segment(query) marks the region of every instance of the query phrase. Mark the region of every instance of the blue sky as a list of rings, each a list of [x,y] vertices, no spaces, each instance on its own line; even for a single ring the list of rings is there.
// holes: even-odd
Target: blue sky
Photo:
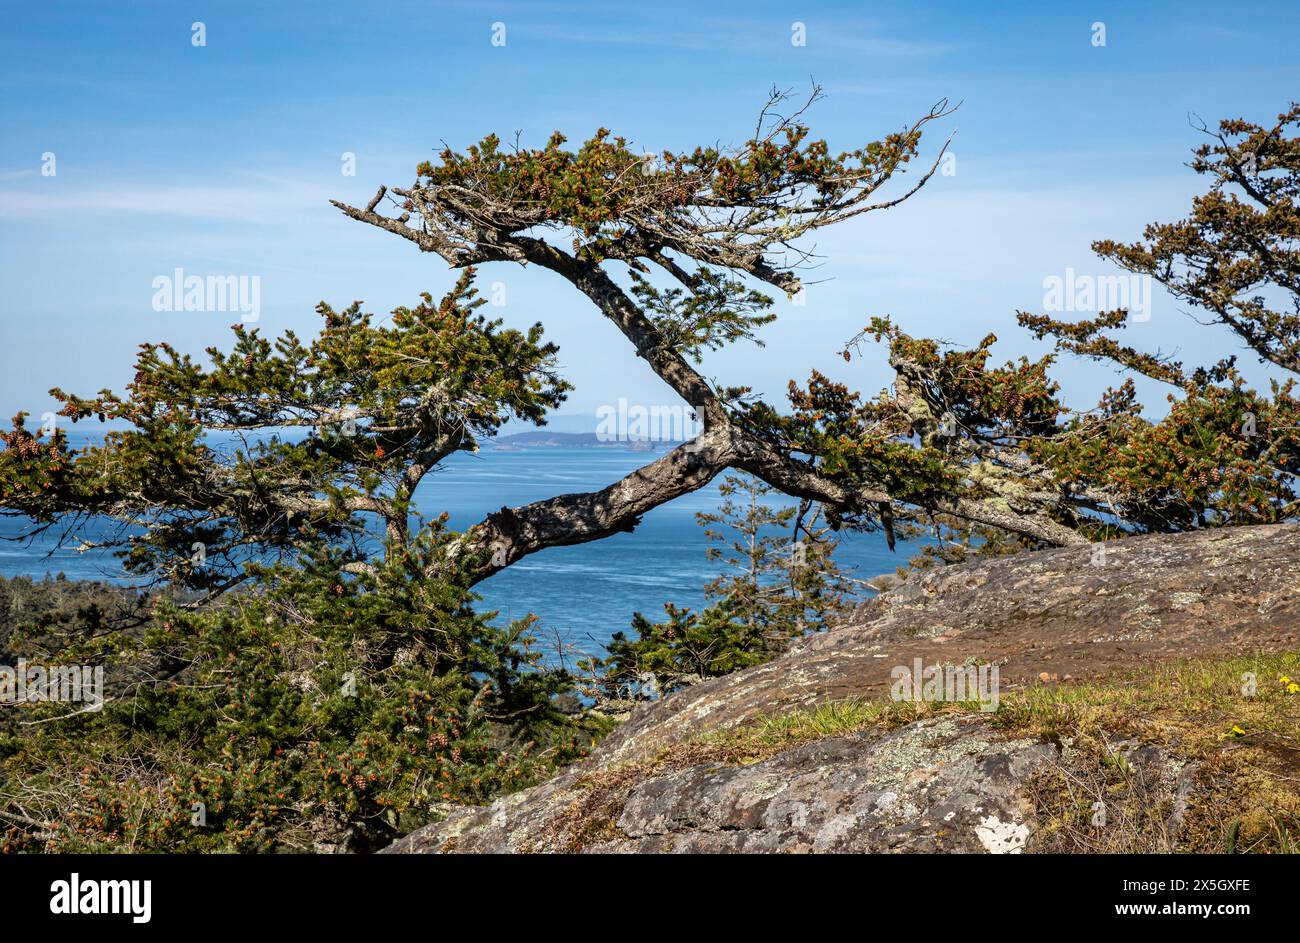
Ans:
[[[815,134],[846,150],[900,128],[942,97],[965,103],[925,144],[931,155],[952,131],[956,175],[936,178],[912,201],[824,232],[815,245],[823,260],[802,309],[781,300],[764,349],[736,348],[706,360],[707,375],[782,399],[786,381],[817,367],[871,394],[890,382],[879,356],[845,364],[832,354],[874,314],[889,314],[913,332],[969,343],[994,330],[1005,357],[1042,350],[1015,327],[1014,310],[1040,308],[1045,277],[1065,272],[1112,274],[1088,249],[1094,238],[1136,238],[1147,221],[1179,218],[1200,182],[1183,164],[1199,139],[1187,115],[1271,120],[1300,90],[1300,8],[1291,3],[932,3],[545,3],[65,3],[4,4],[0,54],[0,279],[0,409],[43,412],[51,385],[86,393],[128,382],[136,344],[165,339],[189,350],[227,341],[231,313],[154,312],[152,280],[181,267],[187,274],[260,276],[262,330],[315,331],[314,304],[362,299],[377,312],[447,289],[455,274],[399,239],[341,217],[326,200],[365,202],[380,184],[409,184],[415,164],[445,142],[459,148],[493,131],[539,145],[556,128],[578,141],[603,125],[654,151],[742,141],[771,86],[805,91],[814,78],[828,95],[808,116]],[[483,268],[480,284],[505,283],[507,304],[495,312],[514,325],[543,320],[577,389],[562,412],[590,417],[601,404],[673,402],[615,329],[554,275],[502,265]],[[1151,320],[1130,330],[1131,341],[1197,361],[1216,359],[1234,345],[1224,334],[1195,325],[1173,300],[1156,293]],[[1114,375],[1100,366],[1067,361],[1058,371],[1072,403],[1087,407]],[[206,47],[190,42],[195,20],[206,25]],[[795,21],[806,24],[806,46],[790,43]],[[356,176],[341,174],[343,153],[356,154]],[[1106,46],[1092,45],[1093,23],[1105,23]],[[45,153],[55,154],[56,176],[40,173]],[[490,42],[497,22],[506,24],[506,46]]]

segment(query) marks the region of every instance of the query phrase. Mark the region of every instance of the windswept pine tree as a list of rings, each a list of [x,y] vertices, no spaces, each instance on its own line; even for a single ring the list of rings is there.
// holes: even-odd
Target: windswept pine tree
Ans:
[[[878,317],[842,351],[847,360],[867,341],[887,344],[894,388],[869,401],[816,371],[805,386],[790,385],[791,412],[753,398],[743,388],[714,388],[695,367],[705,350],[749,339],[772,315],[754,282],[791,294],[800,291],[801,237],[866,213],[895,206],[928,181],[938,162],[893,198],[880,192],[917,157],[924,126],[949,114],[943,103],[902,132],[837,157],[802,124],[803,108],[780,117],[782,97],[774,94],[752,138],[732,153],[710,148],[646,156],[604,130],[574,151],[556,134],[543,149],[503,149],[497,137],[422,165],[411,187],[379,191],[364,209],[337,203],[347,215],[401,236],[456,268],[495,261],[541,266],[564,278],[622,331],[640,358],[701,417],[704,429],[697,439],[596,494],[566,496],[500,512],[474,531],[464,547],[495,548],[493,568],[548,545],[594,539],[635,526],[644,511],[702,485],[727,468],[746,471],[786,494],[823,503],[833,525],[884,530],[893,544],[894,524],[953,533],[963,545],[975,536],[985,552],[1084,542],[1123,534],[1285,519],[1294,515],[1295,427],[1290,382],[1275,385],[1271,398],[1248,390],[1230,359],[1196,370],[1121,346],[1106,333],[1123,328],[1128,313],[1117,310],[1075,325],[1024,312],[1019,319],[1039,337],[1053,336],[1062,351],[1107,359],[1178,388],[1169,416],[1156,423],[1143,418],[1131,381],[1114,388],[1090,411],[1062,404],[1048,372],[1056,357],[992,364],[993,333],[966,351],[911,337],[888,318]],[[1211,188],[1183,223],[1148,228],[1149,244],[1096,243],[1099,254],[1164,283],[1175,295],[1210,311],[1263,359],[1291,371],[1297,342],[1296,243],[1297,113],[1294,107],[1269,128],[1229,119],[1195,155],[1193,169],[1212,178]],[[651,274],[677,283],[667,291],[652,287]],[[632,280],[626,291],[613,276],[619,270]],[[380,212],[386,198],[397,215]]]
[[[926,463],[907,469],[876,475],[846,476],[776,427],[774,411],[749,396],[747,388],[715,388],[696,367],[707,351],[750,339],[774,316],[758,285],[793,295],[802,289],[797,270],[810,259],[799,241],[823,228],[900,204],[932,179],[945,148],[911,180],[906,175],[919,155],[923,129],[951,113],[944,101],[907,128],[854,150],[833,154],[827,142],[812,138],[802,118],[819,91],[800,107],[782,114],[788,98],[775,92],[759,116],[754,135],[732,151],[707,146],[684,152],[640,153],[604,128],[574,150],[558,132],[541,148],[505,147],[495,134],[462,152],[447,149],[418,167],[416,181],[407,187],[382,187],[365,207],[335,203],[346,215],[402,237],[456,269],[496,262],[539,266],[567,281],[626,337],[632,349],[698,416],[704,428],[697,438],[596,493],[567,495],[499,512],[472,530],[458,552],[478,551],[477,573],[485,574],[545,547],[597,539],[634,528],[646,511],[703,486],[726,469],[745,470],[783,493],[833,506],[837,522],[892,533],[891,483],[902,498],[921,496],[984,523],[1012,527],[1038,538],[1074,536],[1045,519],[1025,517],[974,501],[949,501],[928,481],[910,479],[913,470],[928,475]]]

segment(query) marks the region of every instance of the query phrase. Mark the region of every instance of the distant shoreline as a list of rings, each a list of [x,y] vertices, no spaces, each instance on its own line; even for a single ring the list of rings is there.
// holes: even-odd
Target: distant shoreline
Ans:
[[[678,446],[682,442],[670,440],[653,440],[646,438],[636,438],[608,440],[600,437],[598,433],[570,433],[539,431],[531,431],[507,435],[487,440],[484,444],[495,450],[508,451],[537,448],[601,448],[640,452],[651,452]]]

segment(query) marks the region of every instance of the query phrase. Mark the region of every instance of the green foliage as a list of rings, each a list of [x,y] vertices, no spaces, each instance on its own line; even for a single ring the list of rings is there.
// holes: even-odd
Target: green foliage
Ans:
[[[748,210],[750,224],[776,220],[787,227],[790,238],[804,230],[801,217],[845,209],[905,167],[917,153],[921,136],[919,125],[834,156],[824,140],[810,139],[808,127],[789,119],[769,121],[765,112],[759,134],[726,154],[715,147],[701,147],[689,152],[649,154],[633,150],[626,139],[602,128],[575,150],[565,149],[566,136],[556,131],[542,148],[503,147],[495,133],[459,153],[446,147],[435,160],[418,165],[416,186],[403,193],[402,210],[423,215],[436,200],[438,210],[462,220],[478,219],[515,233],[541,224],[571,229],[574,249],[581,257],[599,260],[629,237],[697,226],[699,208]],[[772,105],[786,97],[774,94]]]
[[[91,417],[127,422],[131,429],[106,433],[104,444],[71,452],[61,428],[47,439],[29,432],[20,413],[0,452],[0,511],[50,525],[99,514],[125,526],[108,544],[118,547],[128,571],[205,589],[221,588],[239,577],[242,562],[275,553],[291,557],[316,540],[335,542],[364,532],[363,515],[380,517],[393,539],[406,539],[411,495],[424,474],[453,451],[477,449],[476,437],[492,434],[511,417],[542,424],[547,410],[561,403],[570,386],[555,374],[556,346],[542,342],[540,324],[520,333],[474,312],[481,306],[469,269],[439,303],[426,294],[418,306],[394,310],[390,324],[378,324],[355,303],[339,312],[321,303],[322,332],[308,345],[290,331],[274,341],[237,323],[231,352],[209,349],[207,368],[166,344],[144,344],[125,398],[106,390],[92,400],[51,390],[64,404],[60,414],[76,422]],[[213,447],[207,434],[214,430],[239,436],[234,450]],[[191,559],[195,543],[205,548],[200,566]],[[285,434],[296,429],[311,430],[307,436]]]
[[[1100,239],[1092,248],[1132,272],[1150,275],[1160,281],[1174,296],[1212,314],[1261,358],[1294,373],[1300,363],[1300,313],[1293,302],[1300,294],[1300,247],[1297,243],[1300,220],[1300,104],[1294,103],[1269,127],[1237,119],[1221,120],[1217,129],[1201,128],[1211,140],[1195,150],[1190,168],[1211,181],[1206,193],[1194,199],[1187,219],[1146,226],[1143,241],[1130,244]],[[1282,305],[1269,303],[1279,297]]]
[[[118,522],[105,543],[117,548],[128,569],[161,589],[115,601],[107,589],[74,606],[43,590],[12,594],[4,650],[34,662],[106,666],[107,703],[95,712],[44,702],[0,714],[0,819],[8,848],[59,851],[255,851],[377,848],[451,803],[474,803],[529,783],[581,754],[597,730],[555,708],[572,681],[543,663],[526,619],[503,628],[474,610],[469,578],[445,561],[464,538],[445,529],[445,516],[412,525],[411,497],[424,476],[453,451],[472,450],[511,417],[541,423],[569,388],[554,372],[556,347],[542,342],[540,325],[521,332],[482,317],[469,270],[442,300],[399,309],[380,324],[354,304],[340,312],[322,303],[323,331],[307,345],[290,332],[273,342],[237,324],[232,351],[209,350],[207,367],[167,345],[143,345],[126,397],[106,391],[89,400],[57,391],[66,418],[116,420],[130,428],[107,433],[103,445],[72,451],[63,432],[33,436],[20,414],[0,453],[0,507],[44,526],[71,526],[93,516]],[[211,441],[213,430],[232,437],[233,449]],[[370,537],[376,519],[384,527],[382,547]],[[201,806],[207,824],[191,822]]]
[[[708,560],[723,563],[724,572],[705,584],[705,596],[713,602],[697,613],[666,603],[666,620],[657,624],[636,612],[631,626],[636,638],[615,632],[605,659],[592,659],[584,667],[599,674],[593,692],[601,700],[664,694],[709,677],[715,677],[770,660],[786,648],[791,640],[825,629],[850,606],[851,586],[831,557],[836,543],[818,523],[821,510],[804,501],[799,507],[773,508],[770,502],[774,489],[749,476],[728,475],[719,489],[723,499],[717,512],[696,515],[712,545],[706,552]]]
[[[852,589],[831,556],[837,543],[819,522],[823,510],[806,501],[795,507],[774,508],[771,502],[776,490],[749,475],[728,475],[718,488],[723,500],[716,512],[696,514],[712,544],[705,552],[709,561],[723,564],[724,572],[705,585],[705,597],[726,602],[737,619],[760,630],[761,636],[781,648],[788,639],[827,629],[832,618],[846,608]]]
[[[676,287],[662,292],[634,271],[632,293],[654,324],[665,343],[700,364],[704,349],[716,350],[742,339],[751,340],[759,346],[764,344],[754,335],[757,329],[775,320],[776,315],[767,310],[773,304],[770,297],[746,287],[742,282],[702,266],[692,280],[691,291]]]
[[[616,632],[607,646],[608,656],[604,663],[605,676],[601,680],[601,689],[612,695],[655,696],[672,692],[697,681],[722,675],[769,660],[772,656],[772,647],[758,624],[740,620],[733,604],[725,601],[704,608],[697,614],[668,602],[664,607],[667,619],[655,624],[639,612],[634,614],[631,627],[636,637],[631,639],[623,632]]]
[[[474,597],[454,585],[425,577],[420,553],[394,558],[372,573],[353,576],[341,572],[342,556],[325,550],[295,565],[258,568],[256,593],[241,594],[218,607],[197,612],[160,597],[144,627],[106,632],[103,625],[68,628],[59,646],[61,658],[110,665],[109,699],[101,710],[32,725],[71,712],[67,704],[44,704],[17,711],[28,726],[9,718],[0,741],[4,772],[0,810],[20,810],[39,827],[14,826],[4,837],[9,850],[86,851],[190,851],[373,850],[423,822],[442,804],[476,803],[532,783],[583,753],[597,730],[558,712],[554,698],[569,688],[565,674],[546,669],[528,634],[531,618],[500,629],[471,607]],[[200,802],[207,822],[193,824]]]
[[[1251,389],[1235,367],[1235,356],[1189,370],[1184,364],[1123,345],[1110,335],[1127,327],[1127,312],[1117,311],[1072,324],[1021,312],[1018,319],[1038,337],[1053,337],[1060,349],[1118,366],[1173,386],[1168,415],[1154,424],[1141,418],[1131,381],[1107,392],[1094,415],[1074,417],[1058,434],[1030,441],[1029,453],[1056,469],[1059,482],[1078,489],[1106,483],[1116,494],[1112,508],[1128,530],[1153,531],[1284,521],[1295,517],[1300,506],[1295,477],[1300,473],[1300,406],[1294,394],[1296,378],[1272,379],[1267,393]],[[1156,278],[1177,298],[1208,312],[1266,363],[1294,374],[1300,370],[1300,285],[1295,276],[1300,260],[1295,234],[1300,230],[1300,136],[1300,106],[1293,104],[1270,128],[1235,119],[1221,121],[1216,131],[1202,128],[1214,141],[1197,149],[1190,167],[1211,180],[1208,192],[1194,199],[1190,216],[1178,223],[1147,225],[1143,241],[1128,245],[1109,240],[1095,242],[1094,251],[1136,274]]]

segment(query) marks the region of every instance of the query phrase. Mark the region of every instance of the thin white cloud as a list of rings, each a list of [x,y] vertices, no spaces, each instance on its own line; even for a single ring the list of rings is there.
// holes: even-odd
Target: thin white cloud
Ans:
[[[27,221],[58,218],[73,214],[78,218],[97,215],[127,215],[178,217],[224,222],[265,223],[283,219],[287,215],[326,209],[330,198],[337,197],[338,191],[297,181],[255,176],[256,185],[199,185],[134,183],[122,185],[85,184],[65,179],[44,178],[24,188],[0,188],[0,219]]]

